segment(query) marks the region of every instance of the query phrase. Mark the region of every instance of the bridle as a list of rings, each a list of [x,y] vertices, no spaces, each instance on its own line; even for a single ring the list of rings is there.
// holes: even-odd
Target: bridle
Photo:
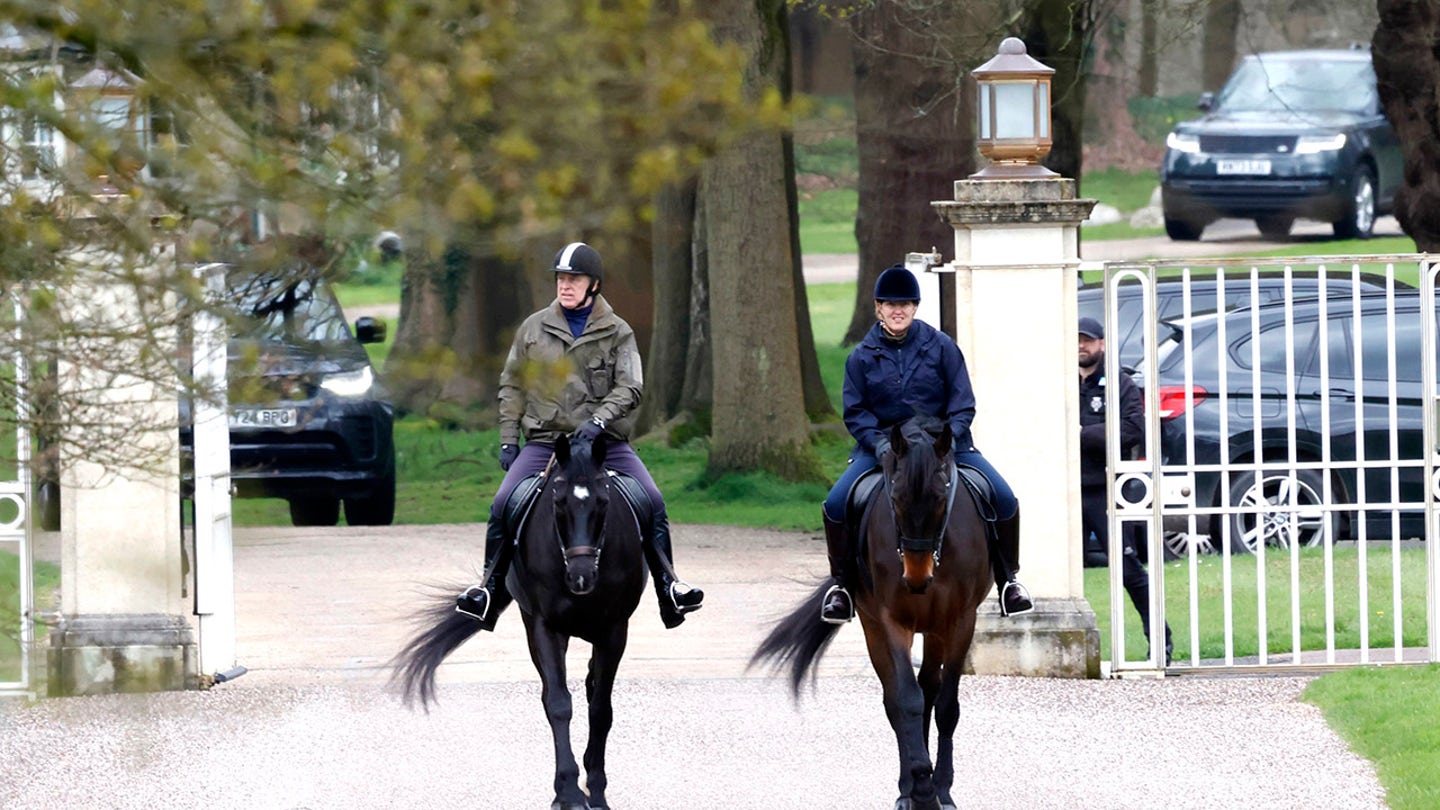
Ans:
[[[896,507],[894,499],[894,476],[886,476],[886,492],[898,538],[897,553],[930,551],[937,566],[940,561],[945,531],[948,526],[954,503],[957,489],[958,469],[952,461],[949,465],[949,473],[946,483],[946,506],[943,518],[933,538],[914,538],[906,535],[899,522],[899,511]]]
[[[604,545],[606,522],[608,518],[608,509],[602,511],[599,525],[595,532],[596,540],[594,545],[570,546],[561,534],[559,520],[552,520],[555,538],[567,567],[573,560],[593,556],[597,567]],[[602,475],[592,477],[590,486],[597,489],[610,486],[608,480]],[[553,455],[544,473],[547,477],[556,462]]]

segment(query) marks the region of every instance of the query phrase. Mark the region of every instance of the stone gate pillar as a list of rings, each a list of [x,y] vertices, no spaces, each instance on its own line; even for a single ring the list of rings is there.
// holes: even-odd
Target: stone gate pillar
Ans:
[[[154,259],[153,285],[106,272],[106,263],[120,260],[98,252],[77,258],[81,281],[60,294],[66,321],[78,336],[60,345],[57,378],[61,407],[61,457],[62,586],[61,623],[52,630],[48,661],[50,695],[70,695],[186,689],[196,686],[196,646],[186,610],[180,523],[177,399],[178,381],[157,379],[153,357],[166,349],[173,368],[175,336],[158,313],[174,312],[165,270],[174,268],[175,256],[168,251]],[[119,455],[133,458],[133,467],[114,464]],[[99,442],[124,443],[98,450]],[[96,463],[97,454],[111,463]]]
[[[1021,508],[1021,578],[1036,601],[1035,612],[1001,619],[993,597],[983,605],[971,662],[976,673],[1099,678],[1099,639],[1095,615],[1084,597],[1080,533],[1076,302],[1079,223],[1086,218],[1096,201],[1076,198],[1075,181],[1058,177],[957,180],[953,200],[931,203],[955,231],[956,338],[966,357],[978,405],[973,431],[977,446],[1015,489]]]

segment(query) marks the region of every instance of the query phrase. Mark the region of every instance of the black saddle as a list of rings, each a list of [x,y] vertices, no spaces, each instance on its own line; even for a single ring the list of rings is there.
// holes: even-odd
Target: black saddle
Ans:
[[[605,472],[622,496],[634,517],[643,537],[650,537],[653,530],[652,523],[654,513],[654,505],[645,489],[636,478],[607,468]]]
[[[544,484],[546,473],[536,473],[521,480],[514,489],[501,510],[501,521],[507,538],[518,538],[523,527]]]
[[[877,466],[863,474],[855,481],[847,495],[845,517],[846,529],[852,537],[863,538],[863,517],[869,504],[883,484],[882,470]],[[980,469],[957,463],[956,468],[960,482],[972,498],[980,515],[987,523],[987,533],[995,533],[994,524],[997,518],[994,505],[994,487]],[[863,542],[858,544],[863,554]]]

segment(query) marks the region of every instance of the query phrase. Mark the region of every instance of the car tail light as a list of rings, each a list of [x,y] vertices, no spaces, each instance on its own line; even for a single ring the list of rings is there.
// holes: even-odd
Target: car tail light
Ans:
[[[1187,389],[1183,386],[1161,386],[1158,391],[1158,408],[1160,420],[1167,421],[1182,416],[1186,409],[1186,399]],[[1194,386],[1189,390],[1192,404],[1199,404],[1207,398],[1208,393],[1202,386]]]

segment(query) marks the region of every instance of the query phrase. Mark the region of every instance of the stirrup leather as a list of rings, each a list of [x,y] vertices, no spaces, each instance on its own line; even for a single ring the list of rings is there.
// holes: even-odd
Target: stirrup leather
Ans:
[[[853,602],[847,589],[839,584],[834,584],[826,591],[821,601],[821,617],[823,621],[832,624],[845,624],[852,620],[854,616]],[[843,601],[850,607],[845,618],[834,618],[826,615],[826,609],[831,599],[837,593],[843,596]]]
[[[455,611],[474,617],[482,622],[486,620],[494,600],[492,595],[487,588],[482,585],[475,585],[468,587],[457,599]],[[474,604],[479,596],[483,596],[484,600],[482,609],[478,612],[466,608],[465,605]]]
[[[1033,602],[1026,588],[1016,580],[1011,580],[1005,584],[1000,594],[999,603],[1002,617],[1006,617],[1024,614],[1033,611]],[[1014,610],[1007,609],[1007,599],[1010,595],[1022,600],[1025,606]]]

